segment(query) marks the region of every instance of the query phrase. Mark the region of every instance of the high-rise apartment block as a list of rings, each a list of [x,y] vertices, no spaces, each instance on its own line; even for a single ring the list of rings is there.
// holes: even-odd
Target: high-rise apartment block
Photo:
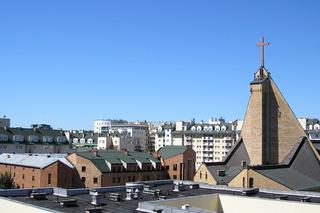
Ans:
[[[200,166],[202,162],[217,162],[221,161],[227,154],[231,148],[236,142],[239,131],[237,131],[237,122],[226,122],[222,119],[219,119],[213,124],[208,123],[184,122],[181,121],[174,124],[167,124],[159,127],[157,132],[155,136],[155,148],[157,152],[161,147],[173,145],[176,146],[187,146],[192,147],[196,154],[196,169]]]

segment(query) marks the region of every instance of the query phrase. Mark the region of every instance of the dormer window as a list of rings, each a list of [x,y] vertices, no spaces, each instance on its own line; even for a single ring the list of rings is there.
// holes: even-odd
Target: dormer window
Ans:
[[[32,135],[28,136],[28,141],[31,142],[38,142],[39,141],[39,137],[35,135]]]
[[[78,138],[74,138],[73,141],[73,143],[78,143],[79,142]]]
[[[53,137],[49,136],[43,136],[43,142],[49,143],[53,142]]]
[[[194,126],[192,126],[191,131],[195,131],[196,129],[196,127]]]
[[[204,131],[207,132],[208,130],[208,126],[204,126]]]
[[[85,139],[83,138],[81,138],[80,141],[80,143],[85,143]]]
[[[209,126],[208,129],[208,131],[211,131],[209,132],[213,131],[213,127],[211,126]]]
[[[18,142],[23,142],[24,140],[24,136],[22,135],[14,135],[13,137],[13,141]]]
[[[90,137],[87,141],[87,143],[92,144],[93,143],[93,139],[91,138]]]
[[[60,143],[65,143],[67,140],[65,136],[58,136],[57,138],[57,142]]]
[[[221,129],[221,131],[226,131],[226,126],[222,126]]]
[[[218,126],[215,126],[215,131],[220,131],[220,126],[216,125]]]
[[[8,135],[2,134],[0,134],[0,141],[8,141]]]
[[[202,130],[201,126],[198,126],[197,129],[198,133],[199,132]]]

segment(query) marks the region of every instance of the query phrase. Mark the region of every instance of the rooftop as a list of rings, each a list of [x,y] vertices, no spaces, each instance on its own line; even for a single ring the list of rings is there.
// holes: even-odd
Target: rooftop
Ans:
[[[18,154],[8,153],[4,153],[0,155],[0,164],[8,164],[13,165],[30,167],[37,168],[44,168],[58,161],[62,162],[63,163],[73,169],[73,165],[65,158],[68,154]]]
[[[161,148],[160,147],[159,153],[161,157],[165,159],[168,158],[184,153],[187,149],[187,147],[185,146],[165,146]]]
[[[240,203],[256,201],[254,203],[258,205],[262,203],[271,203],[269,207],[280,205],[290,206],[295,205],[299,207],[304,204],[306,212],[311,208],[320,210],[320,193],[315,192],[285,191],[253,188],[249,189],[202,184],[186,181],[182,184],[177,182],[175,188],[172,180],[159,180],[140,183],[130,183],[126,186],[121,186],[98,188],[90,192],[97,192],[101,198],[101,206],[99,206],[104,212],[117,213],[132,213],[139,207],[141,211],[136,212],[147,212],[142,209],[152,206],[155,210],[163,207],[172,209],[177,208],[172,206],[177,205],[181,212],[181,205],[189,203],[194,207],[189,210],[198,209],[198,212],[208,212],[205,207],[206,203],[216,203],[218,206],[217,200],[213,198],[219,196],[219,199],[231,199],[236,205],[231,206],[244,208],[246,207]],[[89,189],[57,189],[48,188],[42,189],[47,195],[45,200],[37,200],[29,196],[33,189],[25,189],[0,191],[0,195],[8,197],[13,201],[23,203],[40,208],[44,208],[54,212],[66,212],[75,213],[84,212],[85,209],[93,208],[95,207],[91,204],[93,195],[89,193]],[[133,186],[140,188],[141,195],[139,199],[126,200],[126,187],[129,188]],[[76,200],[78,206],[72,207],[61,207],[59,202],[71,199]],[[119,202],[110,198],[115,192],[122,198]],[[194,201],[198,199],[203,200],[201,199],[211,198],[202,203]],[[228,206],[224,206],[223,210],[218,212],[227,212]],[[174,191],[179,184],[179,191]],[[159,191],[157,196],[154,192]],[[222,202],[222,206],[227,204]],[[301,203],[302,200],[306,203]]]

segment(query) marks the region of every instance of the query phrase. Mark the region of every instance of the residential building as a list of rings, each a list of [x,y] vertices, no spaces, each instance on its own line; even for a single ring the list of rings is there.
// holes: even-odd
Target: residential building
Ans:
[[[148,123],[149,128],[148,137],[149,135],[148,142],[148,147],[148,151],[153,152],[155,152],[156,139],[156,135],[159,127],[160,127],[165,124],[161,122],[152,122]]]
[[[255,187],[291,190],[320,191],[320,157],[315,147],[307,136],[304,130],[269,73],[262,64],[255,74],[254,79],[250,84],[250,97],[245,116],[241,133],[241,138],[228,154],[226,158],[221,162],[215,163],[203,163],[198,170],[195,176],[194,181],[238,187],[250,188]],[[313,123],[313,127],[317,125]]]
[[[315,118],[300,118],[299,121],[308,136],[309,140],[315,143],[320,143],[320,120]]]
[[[110,132],[112,133],[116,132],[117,133],[123,134],[127,134],[132,137],[136,144],[137,143],[139,147],[138,149],[141,151],[144,151],[148,149],[149,129],[148,125],[145,123],[132,123],[129,122],[125,123],[111,123],[111,127]]]
[[[64,154],[20,154],[4,153],[0,155],[0,174],[4,174],[6,172],[10,174],[14,181],[15,186],[19,188],[29,188],[52,187],[56,187],[71,188],[75,187],[74,182],[76,175],[74,167],[65,157],[68,155]]]
[[[66,131],[65,133],[68,139],[72,145],[74,149],[86,147],[92,148],[96,148],[97,146],[97,137],[100,135],[97,133],[92,132],[94,131],[87,131],[83,130],[77,131],[78,130],[73,130],[71,131]]]
[[[19,128],[0,127],[0,153],[66,153],[70,151],[70,146],[68,141],[63,131],[61,130],[50,130],[34,128],[23,128],[17,127]]]
[[[100,134],[98,137],[97,142],[98,140],[97,148],[100,150],[112,149],[120,151],[122,150],[126,150],[130,152],[135,151],[139,151],[140,149],[140,145],[137,139],[133,137],[126,132],[118,133],[120,132],[111,132],[113,133]]]
[[[100,133],[98,134],[105,133],[109,132],[109,131],[111,127],[111,121],[109,120],[103,119],[99,119],[94,121],[93,130],[94,133]]]
[[[164,173],[160,161],[147,153],[110,150],[103,151],[94,150],[90,151],[82,152],[77,152],[70,155],[67,158],[75,167],[79,174],[80,179],[85,186],[90,188],[117,185],[122,185],[128,182],[155,180],[163,179]]]
[[[220,123],[211,124],[207,123],[183,122],[177,122],[174,124],[167,124],[159,127],[157,132],[155,136],[155,143],[156,151],[163,147],[172,145],[177,146],[191,146],[196,153],[196,169],[204,162],[217,162],[221,161],[227,154],[235,143],[236,142],[237,134],[236,128],[233,123],[220,120]]]
[[[158,155],[160,159],[162,166],[164,167],[167,174],[170,179],[179,180],[193,180],[195,173],[195,168],[196,154],[194,150],[190,147],[182,146],[164,146],[158,150]]]

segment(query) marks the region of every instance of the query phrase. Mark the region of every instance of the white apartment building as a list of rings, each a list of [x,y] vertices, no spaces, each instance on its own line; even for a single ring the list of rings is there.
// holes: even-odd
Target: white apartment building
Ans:
[[[138,141],[131,137],[130,135],[117,133],[112,133],[108,134],[105,134],[98,136],[97,142],[98,140],[97,148],[101,150],[111,149],[120,150],[118,151],[125,150],[126,150],[130,152],[139,150],[139,145]]]
[[[196,169],[200,166],[202,162],[217,162],[221,161],[227,154],[235,143],[237,139],[238,132],[236,127],[234,123],[227,123],[223,121],[215,124],[203,123],[181,122],[177,122],[174,124],[168,124],[158,128],[158,132],[155,136],[155,148],[157,152],[161,147],[169,145],[186,146],[191,146],[196,153]]]
[[[314,141],[319,141],[320,143],[320,120],[315,118],[302,118],[298,119],[301,125],[306,132],[306,133],[311,141],[316,142]]]
[[[115,133],[126,134],[134,139],[132,140],[139,145],[139,150],[144,151],[142,150],[147,150],[148,146],[148,136],[149,128],[147,124],[131,123],[125,123],[121,124],[111,124],[110,134],[111,133]]]
[[[142,123],[136,122],[138,123],[129,122],[121,120],[112,120],[100,119],[94,121],[94,133],[100,134],[117,133],[124,134],[129,136],[133,138],[133,141],[139,145],[139,150],[143,151],[148,149],[149,134],[149,128],[148,124],[144,123]]]
[[[109,132],[109,131],[111,127],[111,122],[112,121],[103,119],[99,119],[94,121],[93,129],[94,133],[98,133],[99,134]]]

